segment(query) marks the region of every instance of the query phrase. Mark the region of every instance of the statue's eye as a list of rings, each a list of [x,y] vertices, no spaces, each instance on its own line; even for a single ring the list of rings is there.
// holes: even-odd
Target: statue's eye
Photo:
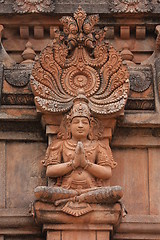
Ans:
[[[79,123],[79,120],[75,119],[76,120],[73,119],[72,123],[77,124]]]
[[[82,121],[83,124],[88,125],[88,121]]]

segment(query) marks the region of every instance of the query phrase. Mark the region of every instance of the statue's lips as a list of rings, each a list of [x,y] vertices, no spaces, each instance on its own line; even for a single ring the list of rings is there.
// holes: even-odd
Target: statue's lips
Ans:
[[[78,133],[84,133],[84,130],[77,130]]]

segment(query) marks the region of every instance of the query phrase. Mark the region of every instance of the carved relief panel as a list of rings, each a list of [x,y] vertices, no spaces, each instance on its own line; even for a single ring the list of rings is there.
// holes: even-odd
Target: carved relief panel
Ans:
[[[46,167],[46,173],[47,177],[56,179],[55,182],[46,186],[40,186],[35,189],[35,193],[36,199],[44,204],[52,204],[54,212],[57,208],[61,212],[78,217],[93,211],[98,204],[107,206],[114,205],[123,195],[121,186],[109,186],[109,180],[112,174],[112,170],[117,165],[112,156],[109,141],[103,142],[103,128],[100,124],[99,119],[103,116],[110,119],[114,118],[122,113],[128,96],[129,86],[129,75],[126,67],[123,63],[119,54],[105,39],[105,29],[93,29],[99,19],[98,15],[87,16],[85,11],[79,6],[73,17],[67,16],[60,19],[63,25],[63,32],[55,28],[53,42],[44,49],[34,64],[31,76],[31,84],[35,99],[36,108],[44,115],[50,114],[51,117],[58,114],[64,114],[62,120],[56,139],[51,142],[46,153],[46,156],[43,162]]]
[[[16,0],[15,2],[14,0],[13,6],[13,10],[14,8],[15,12],[20,13],[38,13],[43,12],[48,13],[46,12],[51,12],[55,9],[55,5],[53,1],[53,0],[24,0],[26,1],[22,0]]]

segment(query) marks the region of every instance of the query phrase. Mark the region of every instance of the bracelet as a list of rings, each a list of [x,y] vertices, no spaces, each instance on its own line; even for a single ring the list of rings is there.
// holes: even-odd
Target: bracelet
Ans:
[[[86,170],[88,167],[92,167],[92,164],[88,159],[87,162],[84,168],[82,169]]]
[[[76,168],[74,165],[73,160],[74,159],[70,160],[67,164],[67,167],[70,167],[71,166],[74,171]]]
[[[76,167],[74,166],[73,159],[71,160],[72,164],[73,165],[71,165],[73,170],[76,170]]]

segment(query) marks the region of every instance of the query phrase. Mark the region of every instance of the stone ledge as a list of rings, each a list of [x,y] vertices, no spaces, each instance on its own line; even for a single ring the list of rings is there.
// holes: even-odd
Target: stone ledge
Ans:
[[[123,127],[121,126],[130,127],[155,127],[155,128],[160,126],[160,113],[153,111],[146,111],[144,114],[144,111],[136,111],[126,110],[124,114],[124,117],[119,120],[117,125]]]
[[[122,221],[118,227],[115,231],[114,238],[116,240],[122,240],[120,239],[126,240],[124,239],[131,240],[133,239],[136,240],[144,239],[149,240],[153,240],[160,239],[160,215],[141,215],[135,216],[129,215],[125,217],[127,218],[122,219]]]
[[[28,209],[18,209],[13,208],[11,209],[0,209],[0,236],[1,234],[8,235],[40,235],[41,233],[41,229],[35,224],[32,216]]]
[[[21,106],[0,106],[0,120],[12,120],[19,121],[17,120],[26,121],[26,120],[35,121],[40,120],[40,114],[37,113],[35,107]]]

